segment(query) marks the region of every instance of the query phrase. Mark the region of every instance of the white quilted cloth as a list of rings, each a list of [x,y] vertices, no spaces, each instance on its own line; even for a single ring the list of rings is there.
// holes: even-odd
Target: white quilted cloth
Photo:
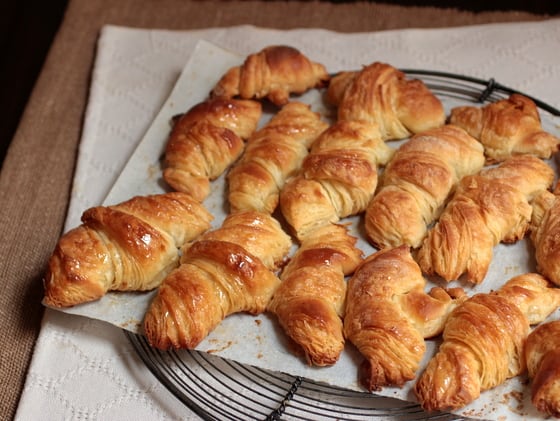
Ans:
[[[356,68],[374,61],[384,61],[401,68],[438,70],[486,79],[494,78],[503,85],[513,87],[558,108],[560,104],[560,57],[557,52],[560,41],[560,20],[534,23],[497,24],[446,29],[389,31],[376,33],[342,34],[316,29],[281,31],[245,26],[194,31],[145,30],[108,26],[101,32],[70,208],[66,228],[76,226],[84,209],[101,203],[166,98],[197,42],[202,39],[242,54],[249,54],[267,45],[279,43],[293,45],[323,64],[331,71]],[[149,372],[119,329],[103,322],[47,310],[17,415],[18,420],[107,419],[166,419],[198,419],[195,415],[175,398]]]

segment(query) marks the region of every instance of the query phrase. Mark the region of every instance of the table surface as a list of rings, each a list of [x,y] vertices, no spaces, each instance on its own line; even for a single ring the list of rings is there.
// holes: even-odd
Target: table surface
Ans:
[[[0,176],[0,235],[3,240],[0,244],[0,274],[5,283],[0,305],[1,378],[0,413],[11,418],[15,413],[41,323],[43,311],[41,304],[44,266],[61,233],[67,211],[76,159],[88,97],[88,90],[99,32],[103,25],[110,24],[144,28],[193,29],[230,26],[249,23],[257,26],[281,29],[317,27],[345,32],[377,31],[386,29],[444,27],[500,22],[533,21],[548,19],[548,15],[519,11],[472,12],[458,10],[370,3],[334,3],[313,1],[299,2],[218,1],[195,2],[179,0],[152,1],[148,0],[96,1],[70,0],[61,25],[54,39],[6,155]]]

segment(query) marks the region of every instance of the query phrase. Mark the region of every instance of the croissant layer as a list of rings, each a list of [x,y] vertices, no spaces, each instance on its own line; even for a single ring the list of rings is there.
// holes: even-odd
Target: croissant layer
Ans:
[[[319,114],[312,111],[308,105],[298,102],[291,102],[286,105],[262,128],[253,134],[248,141],[245,152],[241,158],[231,170],[228,175],[228,198],[232,212],[244,210],[254,210],[272,213],[278,205],[279,195],[287,179],[297,173],[302,162],[306,155],[311,144],[323,130],[327,128],[328,124],[322,120]]]
[[[333,224],[318,228],[312,235],[305,239],[281,274],[282,282],[267,309],[276,315],[280,324],[288,336],[301,347],[309,364],[321,366],[334,364],[338,359],[344,347],[343,326],[342,321],[346,291],[345,275],[350,274],[361,261],[362,251],[355,246],[356,238],[348,234],[347,227]]]
[[[278,221],[267,214],[248,212],[229,215],[220,227],[203,235],[193,243],[184,247],[180,266],[171,272],[161,284],[145,315],[144,322],[144,330],[147,338],[151,345],[159,349],[178,348],[195,348],[224,318],[233,313],[244,312],[255,314],[263,312],[281,282],[273,271],[279,263],[287,254],[291,245],[290,237],[284,233]]]
[[[242,65],[231,68],[223,76],[211,92],[212,96],[239,97],[247,99],[256,98],[266,98],[278,106],[282,106],[288,103],[291,94],[301,94],[310,89],[324,86],[329,79],[329,75],[323,65],[312,61],[298,50],[292,47],[281,45],[273,45],[265,48],[257,53],[248,55]]]
[[[379,248],[405,244],[417,249],[427,233],[429,227],[439,216],[449,196],[463,177],[480,171],[484,164],[484,153],[480,143],[458,127],[447,125],[415,135],[399,148],[383,173],[383,181],[381,187],[367,207],[365,215],[365,227],[369,240]]]
[[[384,143],[375,124],[355,121],[339,121],[324,131],[312,145],[310,152],[304,159],[298,174],[287,182],[280,193],[280,209],[298,238],[302,239],[316,228],[328,224],[337,222],[342,218],[362,212],[374,195],[378,180],[377,167],[386,163],[393,154],[393,150]]]
[[[179,262],[179,250],[185,243],[194,239],[209,228],[212,216],[200,203],[184,193],[169,193],[160,195],[138,196],[115,206],[101,206],[88,209],[82,214],[82,225],[71,230],[61,237],[49,261],[44,283],[45,287],[45,304],[57,307],[65,307],[99,299],[109,290],[133,291],[154,289]]]
[[[443,341],[436,355],[431,359],[415,385],[414,391],[423,408],[427,410],[452,410],[461,408],[476,399],[482,391],[492,388],[521,373],[525,370],[524,346],[531,324],[541,322],[560,305],[560,290],[553,288],[546,279],[536,274],[530,273],[512,278],[495,292],[476,294],[458,306],[450,314],[443,330]]]
[[[485,277],[492,258],[493,247],[500,242],[512,243],[523,237],[528,230],[532,211],[530,201],[540,192],[547,190],[551,185],[554,175],[552,168],[538,158],[527,155],[520,155],[508,159],[496,167],[484,170],[477,174],[464,177],[459,183],[456,191],[435,225],[425,238],[416,257],[424,272],[431,275],[439,275],[448,281],[460,278],[464,273],[466,281],[473,283],[481,283]]]
[[[417,133],[443,125],[445,121],[445,113],[441,102],[427,87],[421,80],[408,80],[404,73],[385,63],[375,62],[354,73],[343,72],[339,77],[343,79],[342,83],[336,82],[336,75],[331,82],[332,89],[339,92],[329,94],[330,99],[338,102],[338,120],[363,120],[372,122],[378,125],[383,139],[404,139],[413,133]]]
[[[483,144],[489,162],[499,162],[517,154],[529,154],[542,158],[550,158],[553,153],[558,150],[560,139],[543,130],[540,118],[536,104],[530,99],[520,94],[513,94],[508,98],[491,103],[483,107],[463,106],[452,109],[449,120],[453,124],[460,126],[466,130]]]
[[[165,167],[163,171],[163,179],[175,190],[190,193],[195,199],[202,201],[210,194],[210,182],[218,177],[237,160],[244,150],[244,139],[248,138],[255,130],[262,113],[261,104],[255,101],[217,98],[197,104],[176,120],[167,143],[165,153]]]
[[[532,381],[531,386],[531,396],[532,402],[538,410],[550,416],[560,418],[560,321],[552,321],[538,326],[531,332],[527,339],[525,346],[525,354],[529,377]]]
[[[408,247],[403,245],[395,248],[385,248],[369,256],[356,270],[348,284],[346,311],[344,322],[345,337],[354,344],[364,357],[364,361],[360,369],[360,380],[364,387],[371,391],[387,386],[401,386],[408,381],[414,379],[426,349],[424,338],[436,335],[441,331],[449,313],[464,294],[460,290],[449,294],[441,288],[428,293],[424,292],[426,282]]]

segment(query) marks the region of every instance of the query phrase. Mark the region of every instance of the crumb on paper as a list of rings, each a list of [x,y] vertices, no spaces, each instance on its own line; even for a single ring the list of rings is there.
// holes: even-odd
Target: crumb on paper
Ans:
[[[120,327],[126,330],[130,330],[130,327],[135,328],[135,330],[138,330],[140,328],[141,324],[141,322],[136,319],[131,319],[121,323]]]
[[[519,265],[513,265],[511,266],[505,266],[504,269],[504,274],[506,275],[517,274],[520,270],[520,269]]]
[[[257,326],[261,326],[262,322],[263,321],[259,319],[255,319],[255,323]]]
[[[148,179],[154,179],[158,177],[159,177],[161,170],[159,166],[151,164],[147,168]]]
[[[214,339],[209,342],[215,343],[217,345],[221,345],[215,348],[206,350],[207,353],[211,354],[220,352],[232,346],[233,345],[233,341],[228,341],[224,343],[220,343],[222,342]]]
[[[524,410],[523,399],[523,392],[518,390],[511,390],[503,395],[502,404],[507,405],[510,410],[515,413],[519,413]]]

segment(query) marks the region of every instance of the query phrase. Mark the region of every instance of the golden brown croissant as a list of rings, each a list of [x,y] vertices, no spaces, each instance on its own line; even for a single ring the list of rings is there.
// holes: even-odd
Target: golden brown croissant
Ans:
[[[486,275],[493,253],[493,247],[500,242],[512,243],[524,236],[529,225],[532,210],[529,202],[540,192],[549,188],[554,176],[552,168],[538,158],[528,155],[519,155],[508,159],[496,167],[483,170],[478,174],[464,177],[460,182],[454,195],[443,211],[438,221],[425,238],[416,257],[423,271],[430,275],[439,275],[447,281],[454,280],[466,273],[466,282],[480,283]]]
[[[347,227],[341,225],[329,224],[314,231],[312,235],[305,239],[282,273],[281,277],[282,283],[274,295],[268,307],[278,318],[280,324],[288,336],[303,349],[308,363],[320,366],[331,365],[337,361],[344,347],[344,339],[342,329],[342,321],[346,291],[345,275],[351,274],[362,259],[362,251],[354,245],[357,239],[348,233]]]
[[[184,249],[181,265],[167,276],[160,286],[145,316],[144,323],[144,331],[150,344],[158,349],[179,348],[193,349],[228,315],[238,312],[257,314],[264,311],[280,282],[273,270],[289,251],[291,240],[275,219],[268,215],[250,211],[228,216],[222,226],[202,237]]]
[[[560,418],[560,320],[556,320],[537,326],[529,335],[525,344],[525,355],[529,378],[532,380],[531,393],[532,404],[540,411],[552,417]]]
[[[361,369],[361,383],[369,390],[379,390],[385,386],[400,386],[414,378],[426,349],[424,338],[435,336],[440,333],[451,310],[465,298],[462,289],[453,289],[448,292],[438,287],[434,288],[428,293],[424,292],[426,282],[408,247],[403,245],[395,248],[386,248],[371,255],[357,268],[348,285],[344,330],[345,337],[355,345],[365,359]]]
[[[273,45],[265,48],[257,53],[248,55],[243,64],[229,69],[222,77],[212,91],[213,96],[239,97],[247,99],[258,98],[267,98],[273,103],[280,106],[288,104],[290,94],[301,94],[310,89],[324,86],[329,79],[329,75],[322,64],[310,61],[307,57],[298,50],[292,47],[280,45]]]
[[[82,214],[82,225],[69,231],[61,237],[49,261],[44,281],[45,293],[44,304],[56,307],[65,307],[99,299],[109,290],[131,291],[154,289],[179,262],[179,250],[185,243],[194,239],[209,228],[212,217],[208,211],[188,194],[175,192],[160,195],[138,196],[114,206],[101,206],[88,209]]]
[[[461,408],[476,399],[482,391],[492,388],[523,372],[526,366],[523,351],[524,344],[531,324],[540,322],[560,306],[560,290],[552,287],[545,278],[536,274],[525,274],[513,278],[497,291],[492,293],[478,293],[457,307],[449,316],[443,331],[443,341],[437,353],[430,361],[416,383],[414,391],[422,407],[427,410],[447,410]]]
[[[560,139],[543,130],[537,107],[531,99],[519,94],[512,94],[509,98],[497,101],[482,107],[466,106],[457,107],[451,110],[449,122],[461,126],[484,145],[488,161],[493,162],[501,161],[515,154],[530,154],[543,158],[548,158],[557,150]]]
[[[442,103],[428,88],[423,82],[417,79],[407,79],[404,73],[385,63],[376,62],[365,67],[360,71],[355,73],[353,81],[351,73],[343,72],[339,76],[343,81],[337,81],[335,76],[331,82],[331,91],[328,95],[330,102],[336,102],[340,98],[338,105],[338,120],[366,120],[378,124],[383,140],[408,138],[412,133],[417,133],[443,125],[445,121],[445,113]]]
[[[548,191],[544,191],[532,201],[533,211],[530,226],[530,237],[534,245],[537,270],[555,284],[560,286],[560,198],[558,195]]]
[[[249,209],[272,213],[277,206],[280,192],[287,178],[297,172],[312,143],[322,131],[328,127],[328,123],[321,120],[321,116],[311,110],[310,106],[299,102],[291,102],[286,105],[263,127],[252,135],[247,144],[245,152],[241,158],[231,169],[227,179],[229,184],[229,201],[232,212]]]
[[[367,207],[365,215],[365,229],[370,242],[379,248],[396,246],[403,244],[416,248],[420,246],[431,224],[436,220],[456,185],[463,176],[480,171],[485,161],[482,145],[462,129],[451,125],[446,125],[441,127],[423,132],[414,136],[399,148],[383,173],[383,181],[381,187]]]
[[[341,218],[357,214],[363,211],[373,196],[377,185],[377,166],[385,164],[393,154],[393,149],[387,146],[381,138],[376,125],[362,121],[339,121],[323,132],[313,144],[309,154],[304,160],[300,172],[286,184],[280,194],[280,207],[283,215],[294,231],[297,237],[301,239],[320,226],[338,221]]]
[[[210,189],[210,182],[222,174],[241,154],[244,148],[244,142],[255,130],[262,113],[262,107],[260,103],[255,101],[219,98],[215,98],[197,104],[184,114],[176,119],[166,146],[165,155],[165,167],[163,171],[163,178],[173,189],[191,194],[195,199],[202,201],[208,196]]]

